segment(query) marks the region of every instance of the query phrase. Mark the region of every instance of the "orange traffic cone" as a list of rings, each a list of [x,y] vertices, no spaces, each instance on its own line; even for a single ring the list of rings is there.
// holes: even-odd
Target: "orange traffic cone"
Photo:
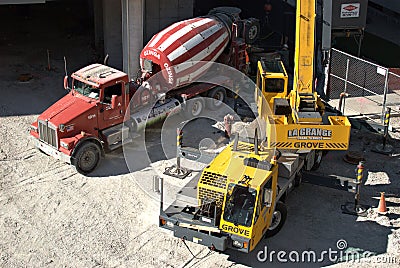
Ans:
[[[378,207],[377,209],[378,213],[387,213],[387,210],[385,198],[384,194],[386,193],[382,192],[381,191],[381,195]]]

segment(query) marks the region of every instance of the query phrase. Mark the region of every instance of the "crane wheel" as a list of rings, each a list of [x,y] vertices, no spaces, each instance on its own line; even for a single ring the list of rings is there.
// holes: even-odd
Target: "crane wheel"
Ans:
[[[322,150],[319,150],[315,152],[314,163],[311,169],[312,170],[317,170],[319,167],[322,161],[323,156],[324,154]]]
[[[271,237],[275,235],[280,231],[284,224],[286,220],[287,216],[287,210],[286,206],[283,202],[279,201],[278,201],[275,207],[275,211],[273,213],[272,220],[270,225],[265,234],[265,237]]]

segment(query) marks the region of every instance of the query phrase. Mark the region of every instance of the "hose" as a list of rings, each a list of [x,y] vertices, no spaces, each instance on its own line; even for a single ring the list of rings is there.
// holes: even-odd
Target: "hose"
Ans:
[[[185,236],[181,238],[181,240],[184,244],[190,253],[193,257],[194,259],[201,260],[209,256],[212,252],[212,251],[210,248],[209,251],[206,255],[202,257],[198,257],[195,255],[194,254],[187,244],[186,243],[186,238]],[[214,247],[213,245],[212,247]]]

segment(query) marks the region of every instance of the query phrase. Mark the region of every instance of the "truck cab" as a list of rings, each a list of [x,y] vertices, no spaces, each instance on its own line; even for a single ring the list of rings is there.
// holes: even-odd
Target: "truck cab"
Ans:
[[[279,165],[272,150],[264,150],[256,144],[240,141],[235,141],[226,147],[203,171],[200,177],[192,180],[198,180],[197,187],[197,194],[198,206],[181,208],[175,202],[165,210],[161,209],[160,216],[160,226],[173,231],[175,236],[190,241],[204,245],[217,250],[223,251],[229,248],[248,253],[253,250],[264,236],[271,236],[277,233],[283,225],[286,217],[286,208],[280,200],[284,198],[286,193],[292,189],[294,179],[302,166],[302,163],[285,178],[278,177]]]
[[[128,78],[126,74],[110,67],[96,64],[93,64],[72,74],[72,93],[92,99],[96,101],[97,111],[100,120],[97,120],[98,124],[97,129],[102,130],[114,125],[122,123],[126,110],[129,106],[129,89]]]
[[[128,76],[124,73],[110,67],[98,64],[92,64],[72,74],[71,89],[68,85],[68,78],[64,78],[64,86],[70,90],[68,94],[44,111],[31,126],[30,133],[34,139],[35,146],[40,150],[56,158],[75,165],[80,173],[88,173],[96,167],[100,157],[109,147],[121,141],[121,134],[116,131],[108,131],[116,126],[120,126],[124,120],[125,113],[129,107],[129,99]]]

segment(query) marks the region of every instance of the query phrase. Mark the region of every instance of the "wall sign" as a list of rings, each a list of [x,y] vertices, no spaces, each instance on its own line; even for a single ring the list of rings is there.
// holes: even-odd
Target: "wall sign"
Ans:
[[[341,12],[340,17],[343,18],[358,18],[360,14],[360,3],[348,3],[346,4],[342,4],[341,7]]]

